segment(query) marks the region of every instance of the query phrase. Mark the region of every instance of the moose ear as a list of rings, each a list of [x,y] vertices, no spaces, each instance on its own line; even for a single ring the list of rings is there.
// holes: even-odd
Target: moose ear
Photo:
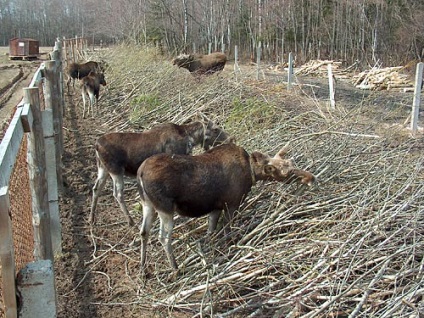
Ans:
[[[265,154],[263,154],[257,151],[256,151],[251,154],[251,159],[254,161],[252,162],[260,163],[258,162],[263,162],[269,159],[269,156]]]
[[[288,146],[287,148],[286,146],[279,150],[279,151],[274,157],[274,158],[279,159],[284,159],[285,155],[289,152]]]
[[[284,159],[285,155],[289,152],[290,146],[290,141],[288,141],[278,152],[274,157],[274,158],[279,159]]]

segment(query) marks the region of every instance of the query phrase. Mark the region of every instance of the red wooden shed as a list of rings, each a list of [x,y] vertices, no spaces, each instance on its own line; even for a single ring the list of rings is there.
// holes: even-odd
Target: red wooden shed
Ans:
[[[18,38],[16,37],[9,40],[9,59],[26,59],[37,58],[39,55],[39,41],[33,39],[27,38]]]

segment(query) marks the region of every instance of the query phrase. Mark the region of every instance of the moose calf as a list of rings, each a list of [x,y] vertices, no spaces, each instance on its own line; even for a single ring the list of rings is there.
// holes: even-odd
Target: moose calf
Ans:
[[[79,79],[79,80],[87,76],[92,72],[99,73],[104,73],[104,70],[103,63],[98,62],[94,61],[89,61],[85,63],[71,63],[67,68],[67,73],[68,77],[67,86],[68,94],[70,90],[70,82],[73,81],[73,85],[75,83],[75,79]]]
[[[81,84],[83,104],[83,118],[85,118],[86,108],[86,96],[88,93],[89,99],[89,106],[87,110],[87,114],[90,114],[90,107],[92,116],[94,115],[94,109],[98,102],[100,89],[100,85],[106,86],[105,78],[103,73],[90,72],[89,74],[81,79]]]

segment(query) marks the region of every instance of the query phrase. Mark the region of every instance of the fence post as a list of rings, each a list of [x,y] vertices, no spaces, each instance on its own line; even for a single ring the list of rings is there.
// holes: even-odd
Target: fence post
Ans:
[[[58,110],[57,117],[59,127],[58,131],[58,136],[60,155],[64,154],[63,153],[63,136],[62,129],[63,125],[64,107],[64,99],[63,80],[62,47],[61,41],[58,38],[55,43],[54,52],[53,50],[52,58],[56,63],[56,69],[58,85],[58,98],[59,100],[57,110]]]
[[[13,244],[12,237],[12,226],[10,216],[10,203],[7,186],[0,187],[0,242],[1,240],[0,251],[2,283],[2,290],[4,291],[3,298],[5,310],[5,318],[17,318],[17,312],[16,290],[15,279],[15,265]]]
[[[292,87],[293,77],[293,56],[292,52],[289,53],[288,62],[288,81],[287,88],[289,91]]]
[[[240,72],[240,68],[238,62],[238,47],[239,46],[235,45],[234,50],[235,50],[234,52],[235,56],[234,67],[234,71],[236,79],[237,81],[237,73]]]
[[[61,156],[63,152],[63,138],[62,133],[63,121],[62,117],[63,117],[61,97],[60,82],[59,83],[60,76],[60,72],[56,60],[45,62],[45,77],[46,81],[45,90],[45,101],[46,109],[51,109],[53,114],[53,123],[55,144],[56,156],[56,164],[58,187],[59,192],[61,192],[63,188],[63,184],[61,166],[62,168]]]
[[[261,41],[259,41],[259,43],[257,47],[257,62],[256,60],[257,64],[256,75],[256,80],[259,80],[260,63],[261,55]]]
[[[34,255],[36,260],[45,259],[50,259],[53,263],[53,256],[52,243],[50,229],[50,215],[48,197],[48,192],[46,172],[46,167],[45,148],[42,121],[42,117],[40,107],[39,92],[39,88],[24,88],[24,102],[30,106],[33,119],[30,132],[28,135],[28,165],[31,191],[33,215],[34,237],[34,247],[35,245]]]
[[[421,62],[417,64],[416,71],[415,82],[414,97],[411,116],[411,129],[413,134],[417,133],[418,126],[418,122],[420,103],[421,95],[422,83],[423,79],[422,79],[424,63]]]
[[[45,64],[45,86],[44,93],[46,110],[43,113],[43,125],[45,142],[46,156],[47,177],[49,198],[50,222],[52,238],[53,252],[61,252],[61,228],[59,211],[58,192],[63,186],[62,179],[58,134],[62,133],[58,118],[58,107],[60,107],[58,97],[58,85],[55,61],[47,61]]]
[[[330,99],[330,106],[333,111],[335,108],[335,100],[334,83],[332,69],[332,64],[330,63],[327,64],[328,70],[329,89]]]

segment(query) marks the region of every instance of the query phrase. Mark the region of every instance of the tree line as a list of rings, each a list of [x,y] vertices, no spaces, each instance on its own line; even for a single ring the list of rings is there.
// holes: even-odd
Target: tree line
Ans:
[[[287,53],[292,52],[301,63],[311,59],[329,59],[373,65],[393,65],[423,58],[424,50],[424,2],[413,0],[121,0],[117,1],[103,0],[0,0],[0,41],[7,46],[9,39],[16,36],[34,38],[43,46],[52,46],[57,37],[83,36],[95,42],[114,43],[125,41],[137,44],[160,44],[168,53],[222,51],[232,55],[236,44],[239,48],[239,53],[242,57],[254,59],[259,46],[264,59],[275,61],[287,60]]]

